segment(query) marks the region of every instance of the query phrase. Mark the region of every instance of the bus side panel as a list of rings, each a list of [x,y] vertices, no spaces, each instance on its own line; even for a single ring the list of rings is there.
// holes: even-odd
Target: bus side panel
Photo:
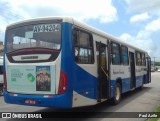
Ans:
[[[66,73],[67,77],[67,91],[71,93],[72,93],[73,90],[72,85],[72,75],[71,75],[73,72],[73,63],[72,48],[72,43],[71,45],[72,41],[71,42],[72,38],[72,25],[68,23],[63,23],[62,28],[63,26],[62,45],[62,51],[61,66],[61,70],[62,70]],[[72,98],[71,96],[70,98]]]
[[[132,79],[128,78],[124,78],[123,80],[122,78],[122,93],[128,92],[130,89],[130,84],[131,86],[130,80]]]
[[[144,84],[146,84],[145,81],[146,83],[147,75],[147,70],[145,68],[147,67],[143,66],[136,66],[136,88],[140,87]]]
[[[149,79],[147,75],[146,73],[144,76],[144,79],[143,84],[151,83],[149,81]]]
[[[131,82],[130,73],[129,68],[130,70],[129,66],[115,65],[111,65],[111,72],[110,70],[111,74],[111,84],[110,82],[111,86],[111,98],[113,97],[115,92],[113,91],[115,91],[115,87],[117,82],[117,80],[121,80],[121,85],[122,83],[121,87],[121,91],[123,91],[120,93],[124,93],[130,90],[130,86]]]
[[[111,80],[110,82],[111,88],[111,92],[110,96],[112,96],[109,98],[113,98],[115,92],[116,80]]]
[[[62,47],[62,54],[61,69],[66,73],[68,82],[67,88],[68,86],[68,93],[72,93],[73,95],[70,97],[69,97],[73,107],[84,106],[97,103],[97,78],[91,74],[86,70],[81,67],[81,64],[79,65],[75,62],[74,53],[75,52],[73,43],[74,44],[72,35],[72,31],[69,30],[72,30],[72,24],[66,23],[65,23],[62,25],[66,28],[65,29],[63,32],[63,37],[62,35],[63,40]],[[87,69],[88,68],[88,64],[86,64]],[[95,67],[90,67],[93,68]],[[70,36],[67,36],[68,35]]]
[[[62,28],[63,26],[62,31],[63,29],[62,34],[63,32],[62,37],[62,47],[61,51],[62,49],[61,64],[61,70],[64,71],[65,75],[66,73],[67,79],[67,93],[69,94],[67,98],[68,104],[66,104],[70,107],[72,107],[72,101],[73,93],[72,82],[73,84],[72,80],[73,81],[72,77],[73,75],[72,76],[73,70],[73,57],[71,51],[72,53],[72,24],[64,22],[62,26]]]
[[[141,86],[142,86],[143,82],[143,76],[136,76],[136,88],[137,88]]]
[[[95,77],[85,70],[76,64],[74,64],[74,71],[75,73],[73,75],[73,81],[74,79],[73,86],[74,93],[73,102],[73,106],[75,107],[80,106],[93,105],[97,103],[97,91],[98,85],[97,81],[98,81],[96,77]]]
[[[122,80],[122,85],[121,90],[122,88],[122,93],[124,93],[130,91],[130,78],[125,78],[120,80]],[[111,80],[111,84],[110,82],[111,86],[111,99],[113,97],[115,92],[116,80]]]

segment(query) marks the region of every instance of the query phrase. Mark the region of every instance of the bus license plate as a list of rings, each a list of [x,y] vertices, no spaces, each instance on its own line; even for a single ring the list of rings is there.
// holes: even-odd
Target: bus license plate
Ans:
[[[24,103],[29,104],[35,104],[37,102],[34,100],[28,99],[24,101],[26,102]]]

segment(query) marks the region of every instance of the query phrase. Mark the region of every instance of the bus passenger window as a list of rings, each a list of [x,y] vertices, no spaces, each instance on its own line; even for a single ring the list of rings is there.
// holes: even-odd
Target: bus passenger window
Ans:
[[[128,53],[128,48],[124,46],[121,46],[121,50],[122,54],[121,53],[122,58],[121,56],[122,60],[122,64],[124,65],[128,65],[129,64]]]
[[[142,66],[146,66],[146,60],[144,52],[142,55]]]
[[[73,37],[74,45],[74,49],[75,53],[74,51],[75,61],[76,63],[87,64],[92,63],[94,62],[93,49],[93,42],[92,35],[89,33],[81,30],[75,29],[74,28]]]
[[[112,64],[117,65],[119,65],[121,63],[120,56],[120,45],[116,43],[112,43],[112,48],[111,52],[112,56]]]
[[[136,64],[137,66],[141,66],[142,64],[142,57],[140,52],[136,52]]]

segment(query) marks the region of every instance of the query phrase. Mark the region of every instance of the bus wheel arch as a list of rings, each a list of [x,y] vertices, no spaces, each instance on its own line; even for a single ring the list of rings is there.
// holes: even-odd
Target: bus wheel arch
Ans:
[[[120,101],[121,99],[122,87],[122,80],[119,78],[118,78],[115,85],[114,91],[114,95],[112,99],[111,98],[111,102],[113,105],[117,105]]]

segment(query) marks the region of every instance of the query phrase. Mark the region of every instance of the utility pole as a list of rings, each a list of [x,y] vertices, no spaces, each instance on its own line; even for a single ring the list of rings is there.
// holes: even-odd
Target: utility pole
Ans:
[[[153,57],[154,59],[153,65],[154,69],[154,72],[156,70],[155,65],[155,58],[157,57]]]

